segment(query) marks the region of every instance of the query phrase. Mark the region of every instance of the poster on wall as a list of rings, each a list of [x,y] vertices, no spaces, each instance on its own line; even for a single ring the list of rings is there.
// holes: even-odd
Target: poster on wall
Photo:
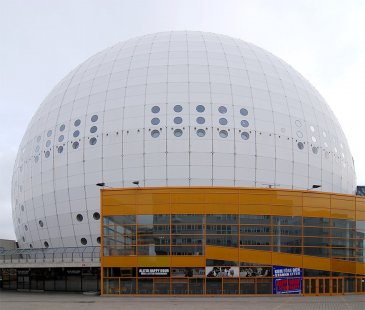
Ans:
[[[209,277],[238,277],[239,275],[239,267],[206,267],[206,276]]]
[[[300,268],[281,266],[273,266],[273,294],[300,294],[302,291],[302,269]]]
[[[170,275],[170,268],[166,267],[167,268],[148,268],[140,267],[142,268],[138,268],[138,276],[141,277],[169,277]]]

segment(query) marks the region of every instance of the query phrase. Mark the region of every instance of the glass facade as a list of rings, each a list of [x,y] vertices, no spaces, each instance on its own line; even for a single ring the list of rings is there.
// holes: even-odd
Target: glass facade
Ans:
[[[335,207],[334,198],[328,195],[319,202],[324,206],[316,209],[303,203],[303,192],[267,190],[250,190],[267,195],[268,204],[263,204],[260,194],[253,198],[238,189],[226,195],[224,189],[206,188],[193,195],[186,189],[167,190],[163,193],[152,189],[138,189],[131,194],[131,190],[103,191],[102,202],[102,294],[155,294],[220,295],[298,293],[310,294],[313,290],[322,294],[354,292],[360,292],[365,275],[365,203],[355,210],[346,212],[348,205],[338,209],[325,208],[330,200]],[[300,275],[291,276],[284,272],[282,278],[277,278],[272,268],[287,270],[298,269]],[[244,206],[234,200],[237,192],[239,199],[248,199]],[[316,206],[316,193],[311,204]],[[304,192],[307,197],[312,193]],[[134,203],[129,204],[132,196]],[[276,200],[280,201],[280,205],[275,204]],[[210,200],[209,195],[216,198]]]

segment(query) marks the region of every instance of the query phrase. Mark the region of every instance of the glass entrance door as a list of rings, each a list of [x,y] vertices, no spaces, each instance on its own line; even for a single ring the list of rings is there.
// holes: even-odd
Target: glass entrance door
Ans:
[[[344,292],[343,278],[339,277],[329,278],[331,277],[321,277],[319,278],[304,278],[304,294],[307,295],[334,295],[343,294]]]

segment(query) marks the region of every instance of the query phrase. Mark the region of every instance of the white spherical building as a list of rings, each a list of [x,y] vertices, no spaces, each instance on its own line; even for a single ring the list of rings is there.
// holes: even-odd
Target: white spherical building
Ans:
[[[217,34],[187,31],[151,34],[126,41],[106,49],[85,61],[65,77],[46,98],[32,119],[21,143],[15,164],[12,186],[13,219],[17,238],[21,247],[56,247],[98,245],[100,239],[99,188],[94,185],[101,181],[112,187],[133,187],[132,182],[138,180],[141,187],[158,186],[211,186],[276,187],[294,189],[309,189],[314,183],[323,186],[318,190],[342,193],[353,193],[356,184],[353,160],[344,134],[332,111],[317,91],[297,72],[282,60],[262,49],[244,41]]]

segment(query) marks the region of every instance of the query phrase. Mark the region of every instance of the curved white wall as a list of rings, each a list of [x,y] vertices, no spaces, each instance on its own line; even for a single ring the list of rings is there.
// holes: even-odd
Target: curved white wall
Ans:
[[[61,81],[43,102],[34,116],[23,138],[15,164],[12,189],[13,217],[17,237],[21,247],[51,247],[96,245],[99,234],[99,188],[94,184],[102,181],[113,187],[132,187],[132,181],[139,180],[141,186],[206,185],[222,186],[275,187],[305,189],[319,183],[325,192],[353,193],[355,188],[355,173],[351,154],[346,139],[336,118],[321,96],[301,75],[280,59],[260,48],[240,40],[217,34],[198,32],[167,32],[143,36],[120,43],[93,56],[76,68]]]

